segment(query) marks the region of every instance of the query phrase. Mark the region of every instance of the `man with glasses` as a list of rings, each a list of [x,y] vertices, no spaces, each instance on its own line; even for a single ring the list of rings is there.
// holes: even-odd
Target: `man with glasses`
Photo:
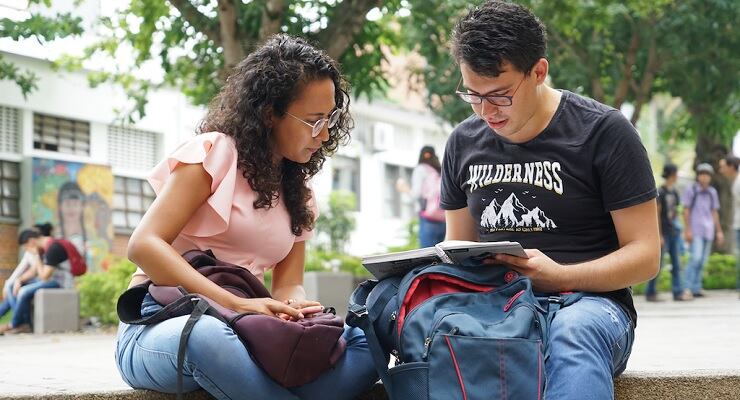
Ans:
[[[548,334],[550,353],[545,360],[546,399],[613,399],[613,378],[624,370],[633,343],[636,314],[629,286],[653,278],[658,272],[660,248],[656,203],[656,188],[647,154],[633,125],[617,110],[566,90],[556,90],[545,83],[549,67],[546,57],[545,27],[527,8],[514,4],[490,1],[471,11],[456,24],[451,49],[462,75],[456,94],[472,106],[473,114],[456,127],[448,141],[443,162],[441,205],[446,210],[447,240],[518,241],[527,249],[528,258],[498,255],[492,262],[504,264],[531,279],[536,292],[545,298],[572,291],[584,292],[582,299],[556,312]]]

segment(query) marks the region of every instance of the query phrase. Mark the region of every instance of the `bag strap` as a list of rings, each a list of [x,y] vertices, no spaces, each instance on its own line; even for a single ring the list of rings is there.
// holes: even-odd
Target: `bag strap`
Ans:
[[[546,317],[547,335],[549,335],[549,329],[556,314],[562,308],[572,305],[583,297],[583,292],[574,292],[570,293],[562,293],[558,295],[552,295],[547,298],[547,304],[548,304]],[[549,359],[550,352],[549,339],[547,339],[548,344],[545,348],[544,356],[544,360]]]
[[[189,303],[194,303],[193,310],[185,324],[181,333],[178,350],[177,359],[177,400],[183,400],[183,379],[184,360],[187,347],[187,343],[190,335],[196,323],[200,318],[210,307],[209,302],[197,297],[192,297],[188,298],[184,297],[177,301],[187,299]]]
[[[367,308],[367,298],[372,290],[379,282],[375,280],[366,280],[355,289],[349,299],[348,312],[346,319],[346,323],[351,326],[360,328],[364,331],[370,352],[381,379],[388,393],[392,393],[391,385],[392,385],[388,372],[388,358],[385,357],[384,352],[374,329],[374,323],[380,312],[375,312],[375,309],[369,311]],[[395,294],[390,290],[382,293],[375,303],[379,307],[387,303]],[[371,314],[376,317],[371,318]]]

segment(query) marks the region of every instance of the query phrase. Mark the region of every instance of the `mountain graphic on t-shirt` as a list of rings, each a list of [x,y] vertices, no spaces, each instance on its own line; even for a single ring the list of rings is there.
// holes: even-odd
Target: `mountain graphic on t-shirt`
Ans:
[[[495,199],[484,210],[481,217],[481,225],[486,228],[503,229],[509,228],[524,227],[530,228],[535,227],[546,229],[554,229],[558,226],[549,218],[545,214],[538,206],[531,210],[521,203],[513,192],[500,206]]]
[[[501,207],[497,202],[495,198],[484,210],[481,217],[481,225],[487,228],[492,227],[498,213]]]

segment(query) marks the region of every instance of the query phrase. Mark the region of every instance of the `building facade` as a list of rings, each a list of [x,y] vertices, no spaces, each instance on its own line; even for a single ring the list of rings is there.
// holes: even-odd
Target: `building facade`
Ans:
[[[129,101],[121,89],[111,85],[89,86],[84,72],[55,71],[47,60],[9,52],[1,52],[5,59],[38,75],[37,89],[25,98],[13,82],[0,80],[0,281],[9,276],[18,259],[17,233],[35,223],[50,222],[57,227],[56,235],[69,238],[85,251],[91,271],[104,270],[116,257],[124,255],[128,237],[155,196],[145,178],[153,166],[179,144],[193,135],[205,109],[190,105],[184,95],[175,90],[159,90],[150,94],[145,118],[132,125],[121,124],[121,110],[127,110]],[[357,227],[346,250],[358,255],[385,250],[390,245],[404,244],[406,237],[406,226],[414,216],[412,201],[395,189],[399,179],[409,181],[421,147],[427,144],[435,146],[441,155],[449,129],[426,111],[408,109],[398,104],[354,100],[351,107],[356,126],[349,145],[328,161],[313,183],[320,209],[324,207],[331,190],[348,190],[356,194],[357,202]]]

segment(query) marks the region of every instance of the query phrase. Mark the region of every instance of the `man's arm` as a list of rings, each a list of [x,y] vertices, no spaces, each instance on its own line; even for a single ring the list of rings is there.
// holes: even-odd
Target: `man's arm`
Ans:
[[[540,251],[531,249],[525,250],[530,257],[526,259],[507,255],[497,255],[496,259],[511,265],[513,269],[530,277],[536,289],[545,292],[582,291],[605,292],[621,289],[653,278],[659,271],[660,244],[658,236],[658,226],[656,201],[652,200],[644,203],[611,212],[612,218],[619,241],[619,249],[603,257],[590,261],[569,265],[558,264]]]
[[[692,240],[692,232],[690,222],[690,217],[691,213],[689,208],[688,207],[684,207],[683,213],[684,225],[684,237],[686,241],[690,244]]]
[[[717,244],[721,246],[724,242],[724,236],[722,228],[720,223],[719,216],[717,209],[713,209],[715,210],[712,210],[712,216],[714,224],[716,235]]]
[[[467,207],[455,210],[445,210],[446,234],[445,240],[458,240],[479,241],[479,235],[474,221]]]

